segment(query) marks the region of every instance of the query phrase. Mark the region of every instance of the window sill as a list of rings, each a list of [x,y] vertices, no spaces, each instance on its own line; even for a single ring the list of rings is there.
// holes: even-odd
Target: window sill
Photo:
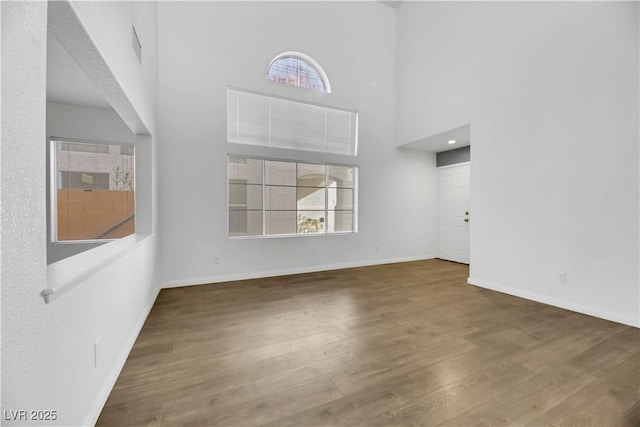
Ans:
[[[290,234],[268,235],[258,235],[236,236],[226,236],[230,239],[235,240],[252,240],[269,239],[292,238],[314,237],[325,236],[340,236],[357,234],[357,231],[352,231],[348,232],[321,233],[310,233]]]
[[[54,245],[63,245],[86,244],[106,244],[111,242],[121,240],[119,239],[89,239],[85,240],[76,240],[56,241],[52,241],[51,244]],[[126,236],[122,239],[130,237]]]
[[[134,234],[121,239],[111,241],[92,249],[64,259],[56,262],[47,266],[47,287],[41,294],[47,303],[53,300],[75,286],[102,269],[133,250],[141,244],[151,239],[154,234]]]

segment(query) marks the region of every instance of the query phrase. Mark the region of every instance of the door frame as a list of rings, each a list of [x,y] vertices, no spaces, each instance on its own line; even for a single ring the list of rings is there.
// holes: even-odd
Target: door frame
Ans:
[[[463,162],[447,165],[436,167],[437,172],[438,176],[437,183],[438,181],[437,200],[436,223],[436,254],[438,259],[440,259],[440,214],[439,216],[440,208],[440,171],[445,169],[449,169],[462,166],[469,166],[469,212],[471,212],[471,194],[470,196],[471,188],[471,160]],[[469,225],[469,261],[468,265],[470,266],[471,262],[471,252],[470,241],[471,243],[470,234],[471,230]]]

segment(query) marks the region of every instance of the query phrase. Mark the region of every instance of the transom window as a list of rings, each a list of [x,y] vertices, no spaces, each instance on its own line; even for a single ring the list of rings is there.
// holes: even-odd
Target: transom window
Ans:
[[[234,88],[227,88],[227,142],[233,143],[292,149],[302,151],[315,151],[354,156],[357,154],[358,126],[358,112],[261,94]]]
[[[135,163],[134,146],[125,144],[113,144],[73,141],[51,140],[52,176],[51,184],[52,204],[52,242],[119,239],[135,232]]]
[[[286,52],[277,56],[270,64],[267,74],[267,79],[273,81],[285,84],[328,93],[331,92],[327,76],[319,65],[311,58],[301,53],[295,52]]]
[[[356,198],[357,167],[341,165],[308,163],[277,160],[270,160],[240,156],[228,156],[228,181],[229,237],[343,233],[357,231],[355,210]]]

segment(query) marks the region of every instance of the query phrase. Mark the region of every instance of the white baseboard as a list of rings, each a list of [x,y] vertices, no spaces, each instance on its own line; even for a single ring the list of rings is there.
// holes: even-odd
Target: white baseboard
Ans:
[[[153,298],[152,297],[138,319],[137,323],[123,348],[117,362],[95,401],[85,423],[86,426],[95,426],[96,423],[109,396],[119,376],[145,322],[159,294],[160,288],[158,287]]]
[[[515,296],[534,301],[558,307],[572,311],[596,317],[615,322],[635,327],[640,328],[640,319],[634,316],[602,309],[597,307],[588,306],[547,295],[516,289],[492,282],[479,279],[470,276],[467,280],[468,284]]]
[[[200,277],[166,281],[161,284],[161,288],[168,288],[199,285],[232,281],[271,277],[296,274],[308,273],[333,270],[358,267],[424,260],[435,258],[435,255],[424,255],[420,256],[392,258],[352,262],[311,266],[300,267],[276,270],[261,271],[235,274],[228,275]]]

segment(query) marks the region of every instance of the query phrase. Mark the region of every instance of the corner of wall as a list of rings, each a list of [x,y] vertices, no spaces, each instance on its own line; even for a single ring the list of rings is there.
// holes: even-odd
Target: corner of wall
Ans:
[[[518,289],[501,284],[472,277],[468,277],[467,284],[510,295],[541,303],[563,308],[572,311],[635,327],[640,329],[640,319],[631,315],[603,309],[598,307],[581,304],[574,301],[558,298],[547,295],[529,291]]]

